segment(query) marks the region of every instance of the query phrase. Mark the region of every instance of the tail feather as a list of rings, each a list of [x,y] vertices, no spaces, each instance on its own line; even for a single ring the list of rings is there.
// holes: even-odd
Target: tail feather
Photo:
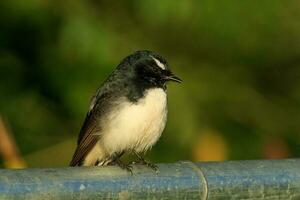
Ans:
[[[82,156],[77,156],[79,155],[78,152],[78,148],[76,148],[76,149],[73,156],[71,162],[70,160],[69,166],[73,167],[77,166],[81,166],[83,163],[84,157]]]
[[[70,166],[92,166],[99,165],[99,163],[103,163],[100,165],[107,165],[109,160],[107,155],[106,154],[104,149],[101,145],[97,144],[90,150],[90,151],[85,153],[79,152],[78,153],[79,149],[77,148],[74,154],[72,161],[70,162]],[[80,155],[82,156],[79,156]]]

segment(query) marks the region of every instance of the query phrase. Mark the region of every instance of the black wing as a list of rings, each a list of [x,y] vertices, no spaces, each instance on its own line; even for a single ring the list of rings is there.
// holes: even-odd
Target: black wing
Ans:
[[[92,149],[99,139],[99,135],[95,135],[97,134],[101,131],[100,124],[98,120],[100,116],[98,114],[97,110],[93,108],[91,108],[87,115],[83,125],[80,131],[77,144],[78,144],[77,148],[76,149],[71,162],[70,161],[70,166],[76,166],[81,165],[83,160],[91,149]],[[97,102],[92,102],[96,101],[96,97],[94,97],[91,104],[94,108]]]
[[[101,131],[100,122],[104,116],[110,109],[114,103],[113,100],[117,101],[119,97],[123,96],[127,96],[128,92],[128,86],[126,76],[122,73],[117,72],[120,70],[128,70],[125,68],[121,68],[124,66],[120,64],[117,68],[108,78],[98,90],[92,100],[90,108],[80,132],[78,139],[78,145],[76,149],[71,162],[70,161],[70,166],[76,166],[81,165],[86,156],[89,152],[99,140],[101,136]],[[128,62],[125,58],[124,63]]]

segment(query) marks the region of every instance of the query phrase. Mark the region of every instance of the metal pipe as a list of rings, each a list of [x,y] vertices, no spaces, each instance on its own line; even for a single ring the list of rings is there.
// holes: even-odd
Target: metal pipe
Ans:
[[[300,199],[300,159],[288,159],[285,160],[232,161],[220,162],[202,162],[196,163],[188,162],[180,162],[172,164],[159,164],[160,171],[157,173],[143,166],[135,165],[133,169],[133,175],[117,167],[87,167],[31,169],[14,170],[4,169],[0,170],[0,200],[13,199],[112,199],[210,199]]]

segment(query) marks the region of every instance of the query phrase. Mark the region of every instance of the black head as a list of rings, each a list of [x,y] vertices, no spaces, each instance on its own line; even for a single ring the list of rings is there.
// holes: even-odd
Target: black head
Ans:
[[[136,83],[140,85],[145,88],[160,87],[165,89],[167,81],[172,81],[182,83],[181,79],[175,76],[170,70],[167,61],[163,57],[156,53],[151,51],[145,50],[141,50],[143,51],[138,51],[124,59],[118,67],[122,68],[127,71],[132,78],[135,79]]]

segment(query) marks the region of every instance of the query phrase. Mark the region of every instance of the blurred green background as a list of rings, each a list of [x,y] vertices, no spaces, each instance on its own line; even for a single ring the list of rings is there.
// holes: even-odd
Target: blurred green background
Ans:
[[[194,160],[261,159],[296,157],[300,155],[300,2],[295,0],[281,1],[277,0],[265,1],[188,0],[184,1],[163,0],[107,1],[86,0],[82,1],[21,0],[0,1],[0,114],[14,137],[23,159],[28,167],[64,166],[68,164],[74,151],[77,136],[88,108],[91,96],[101,83],[124,57],[137,50],[146,49],[158,52],[166,57],[173,71],[185,81],[182,85],[169,84],[169,120],[165,131],[160,141],[146,156],[156,162],[171,162],[179,160]],[[4,167],[4,161],[0,156],[0,166]]]

